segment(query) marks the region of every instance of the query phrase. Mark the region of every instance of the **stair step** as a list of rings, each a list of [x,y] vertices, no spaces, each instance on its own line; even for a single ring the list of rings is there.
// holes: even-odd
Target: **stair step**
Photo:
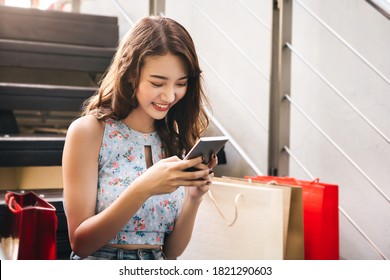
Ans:
[[[50,85],[6,83],[0,83],[0,110],[44,110],[67,111],[80,111],[82,105],[84,101],[96,92],[97,88],[56,85]]]
[[[27,67],[53,69],[62,69],[80,71],[85,71],[95,73],[103,73],[110,63],[116,49],[112,47],[102,47],[86,46],[52,43],[4,39],[0,39],[0,65],[4,66]]]
[[[63,132],[46,136],[41,133],[29,134],[31,130],[48,133],[50,129],[63,131],[64,127],[64,121],[70,123],[74,118],[66,115],[80,112],[83,102],[97,91],[97,83],[109,65],[115,52],[119,38],[118,18],[103,16],[20,8],[0,6],[0,74],[5,73],[0,79],[0,109],[6,117],[12,113],[17,122],[19,134],[13,134],[0,136],[0,166],[6,167],[17,166],[60,166],[65,138]],[[58,113],[64,114],[60,124],[47,125],[57,120]],[[29,117],[28,112],[33,112],[37,111],[35,117]],[[33,126],[38,120],[38,127]]]
[[[0,137],[0,167],[25,166],[61,166],[62,156],[62,152],[65,140],[65,136],[50,135],[44,136],[7,135]]]
[[[20,8],[4,6],[0,6],[0,34],[0,38],[33,41],[41,41],[46,42],[105,47],[111,47],[116,45],[119,37],[118,30],[118,23],[116,17],[112,17],[74,13],[33,9]]]

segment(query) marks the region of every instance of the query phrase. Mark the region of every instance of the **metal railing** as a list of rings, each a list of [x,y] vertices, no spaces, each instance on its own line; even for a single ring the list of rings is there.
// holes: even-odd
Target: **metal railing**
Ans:
[[[271,27],[262,19],[251,9],[247,6],[245,2],[241,0],[239,0],[238,3],[248,12],[266,29],[269,31],[271,31]]]
[[[390,202],[389,198],[386,194],[362,168],[332,139],[293,99],[289,94],[284,94],[284,102],[287,101],[316,128],[326,140],[328,140],[332,145],[370,184],[387,202]],[[296,50],[290,42],[284,42],[284,51],[288,50],[298,58],[330,88],[362,119],[378,134],[389,144],[389,138],[372,122],[351,102],[318,70],[305,59],[303,55]],[[362,61],[366,65],[375,72],[378,76],[389,84],[389,80],[365,58],[359,53],[339,35],[305,5],[301,1],[295,0],[294,3],[298,3],[301,7],[336,38]],[[380,249],[358,225],[344,209],[339,204],[339,211],[353,226],[359,233],[383,259],[388,259],[384,253]],[[311,179],[315,179],[308,169],[293,153],[287,146],[283,146],[283,151],[286,152]]]
[[[116,0],[112,0],[112,1],[116,7],[117,9],[124,18],[130,25],[131,26],[135,25],[134,24],[134,22],[120,2],[121,1]]]
[[[269,78],[260,67],[258,67],[255,63],[242,49],[221,27],[216,23],[215,23],[213,19],[195,3],[197,1],[191,1],[192,6],[196,8],[215,28],[219,31],[221,35],[223,35],[232,46],[247,60],[266,81],[269,81]]]
[[[388,84],[390,85],[390,79],[388,78],[382,73],[371,63],[362,55],[351,45],[329,26],[329,25],[313,12],[304,4],[300,1],[296,0],[294,1],[298,4],[310,15],[325,28],[336,38],[343,44],[354,54],[371,69],[381,78]]]

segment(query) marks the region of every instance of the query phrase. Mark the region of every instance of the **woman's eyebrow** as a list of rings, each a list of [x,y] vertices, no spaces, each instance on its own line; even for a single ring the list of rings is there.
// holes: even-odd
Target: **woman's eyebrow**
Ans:
[[[168,80],[168,78],[164,76],[152,74],[151,73],[150,77],[156,78],[164,80]],[[185,76],[184,76],[178,79],[179,80],[183,80],[188,79],[188,75],[187,75]]]

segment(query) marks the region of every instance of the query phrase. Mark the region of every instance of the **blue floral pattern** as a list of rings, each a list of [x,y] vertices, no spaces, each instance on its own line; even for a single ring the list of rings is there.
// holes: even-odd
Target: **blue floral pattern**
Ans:
[[[144,134],[130,128],[120,121],[109,119],[106,122],[104,134],[99,156],[98,190],[96,212],[100,213],[117,199],[124,190],[130,187],[131,182],[146,171],[145,152],[145,146],[150,146],[152,151],[152,159],[154,164],[163,158],[162,153],[161,142],[157,133]],[[109,243],[112,244],[141,244],[162,245],[164,241],[164,237],[166,233],[170,233],[173,229],[175,220],[177,219],[184,197],[184,188],[181,187],[171,194],[157,195],[149,198],[126,225]]]

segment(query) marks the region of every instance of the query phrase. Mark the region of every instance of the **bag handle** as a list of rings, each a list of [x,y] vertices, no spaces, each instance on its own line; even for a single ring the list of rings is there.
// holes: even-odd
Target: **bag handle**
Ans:
[[[314,180],[309,183],[311,184],[318,184],[320,182],[319,178],[315,178]]]
[[[286,179],[290,180],[294,183],[299,186],[302,185],[302,182],[293,177],[280,177],[280,179]],[[274,180],[271,180],[263,183],[271,185],[276,185],[285,183],[288,184],[288,182],[278,182],[278,180],[276,179],[272,179]],[[315,179],[309,182],[309,184],[317,184],[321,181],[320,180],[319,178],[315,178]],[[249,177],[248,179],[247,177],[248,182],[252,183],[254,180],[256,183],[256,178],[253,178],[255,179]]]
[[[234,203],[235,208],[234,217],[232,221],[230,222],[228,222],[226,218],[223,214],[217,202],[213,196],[211,191],[209,188],[208,193],[208,195],[214,204],[219,214],[222,218],[228,227],[230,227],[234,225],[237,220],[238,216],[238,204],[240,197],[244,194],[240,193],[235,196]]]
[[[15,201],[15,197],[11,195],[9,196],[11,197],[6,197],[6,201],[8,205],[9,210],[13,213],[15,214],[21,211],[22,209],[20,205]]]

